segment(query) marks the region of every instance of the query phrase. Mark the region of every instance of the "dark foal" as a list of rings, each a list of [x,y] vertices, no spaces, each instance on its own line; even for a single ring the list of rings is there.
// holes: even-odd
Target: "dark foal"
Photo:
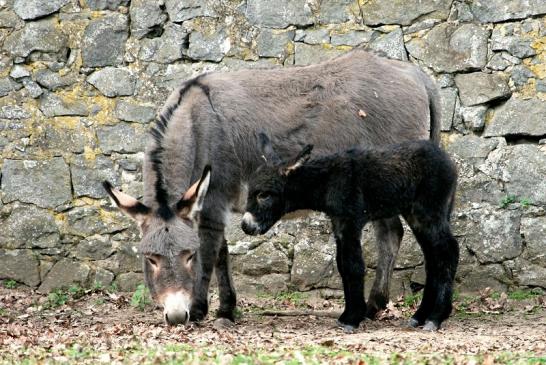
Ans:
[[[326,155],[309,160],[312,146],[307,144],[294,160],[284,164],[273,150],[269,138],[264,134],[260,134],[260,141],[265,163],[251,176],[246,212],[243,218],[242,228],[248,234],[263,234],[286,213],[302,209],[310,209],[326,213],[331,219],[337,247],[336,259],[338,270],[342,278],[346,303],[344,311],[338,321],[347,330],[355,329],[365,317],[364,282],[365,269],[360,242],[362,229],[367,222],[402,215],[410,226],[423,252],[425,260],[426,280],[422,302],[410,321],[411,327],[424,326],[424,330],[436,330],[452,311],[452,292],[459,254],[458,243],[451,233],[449,222],[456,187],[457,173],[453,163],[445,152],[429,141],[413,141],[376,149],[352,149],[341,153]]]

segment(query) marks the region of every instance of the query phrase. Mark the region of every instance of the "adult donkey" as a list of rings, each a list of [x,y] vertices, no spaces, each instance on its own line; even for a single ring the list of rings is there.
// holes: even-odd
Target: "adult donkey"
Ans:
[[[218,317],[233,320],[236,297],[231,276],[224,230],[229,212],[236,209],[245,183],[251,174],[263,161],[258,146],[258,133],[264,132],[271,136],[274,148],[282,158],[292,156],[307,144],[313,144],[319,153],[335,152],[356,145],[375,146],[416,139],[439,139],[439,99],[436,88],[428,76],[412,64],[383,58],[359,48],[332,60],[304,67],[203,74],[185,82],[170,95],[152,131],[144,162],[144,199],[143,203],[109,186],[105,186],[118,207],[138,221],[142,232],[141,248],[145,281],[156,302],[164,307],[165,320],[170,324],[187,323],[188,319],[201,321],[208,312],[207,296],[213,267],[218,279],[220,303]],[[399,217],[374,222],[379,258],[375,281],[370,294],[367,315],[372,318],[388,302],[389,282],[404,229]],[[207,164],[212,164],[212,174],[208,170],[199,178]],[[354,252],[354,260],[362,260],[360,252]],[[193,222],[198,230],[190,229]]]

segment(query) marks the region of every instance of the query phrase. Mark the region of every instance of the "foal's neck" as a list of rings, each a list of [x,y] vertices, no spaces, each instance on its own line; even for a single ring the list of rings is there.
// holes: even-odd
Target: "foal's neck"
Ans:
[[[289,175],[286,190],[287,208],[288,212],[303,209],[309,209],[326,213],[330,213],[327,201],[328,195],[340,186],[345,185],[343,182],[347,178],[350,173],[350,162],[346,159],[335,159],[331,157],[322,157],[322,158],[310,160]]]

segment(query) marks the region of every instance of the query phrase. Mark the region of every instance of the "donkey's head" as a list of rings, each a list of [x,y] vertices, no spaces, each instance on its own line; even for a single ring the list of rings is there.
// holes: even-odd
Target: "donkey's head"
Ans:
[[[193,227],[197,220],[210,182],[210,166],[206,166],[200,180],[190,187],[183,195],[178,202],[171,206],[163,205],[153,209],[145,205],[134,198],[114,188],[106,180],[103,185],[114,203],[125,213],[137,221],[142,235],[140,250],[143,256],[143,267],[145,282],[155,302],[164,308],[164,320],[171,325],[188,323],[194,283],[200,269],[200,258],[198,253],[199,243],[198,233]]]
[[[269,137],[263,133],[259,133],[259,146],[264,162],[250,177],[248,186],[249,192],[247,202],[246,211],[243,218],[241,227],[246,234],[252,235],[263,234],[269,230],[288,210],[287,202],[285,198],[285,190],[289,176],[308,160],[313,147],[312,145],[307,145],[298,153],[296,157],[286,162],[283,161],[273,149]]]

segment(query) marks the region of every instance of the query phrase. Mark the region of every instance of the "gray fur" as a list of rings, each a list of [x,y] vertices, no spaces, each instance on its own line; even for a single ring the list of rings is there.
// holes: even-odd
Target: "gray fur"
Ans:
[[[210,185],[199,220],[200,255],[200,268],[195,280],[191,318],[195,320],[202,319],[208,310],[206,299],[212,268],[216,267],[219,281],[221,302],[218,316],[231,318],[235,303],[235,294],[230,274],[224,228],[229,211],[237,209],[243,184],[262,161],[258,145],[258,133],[264,132],[271,136],[274,147],[281,157],[291,156],[307,144],[313,144],[318,154],[343,150],[355,145],[374,146],[416,139],[431,139],[439,141],[439,102],[437,90],[427,75],[410,63],[382,58],[361,49],[357,49],[335,59],[316,65],[269,70],[246,70],[231,72],[205,74],[186,82],[169,97],[162,111],[166,126],[163,130],[158,121],[156,138],[152,138],[147,148],[144,169],[144,205],[158,209],[157,177],[163,181],[170,205],[176,203],[188,187],[198,179],[206,164],[212,164]],[[378,224],[378,239],[388,242],[387,246],[379,245],[388,257],[380,258],[386,267],[380,270],[372,293],[379,298],[370,298],[370,302],[381,306],[388,297],[388,284],[401,237],[398,230],[399,222]],[[195,239],[190,236],[176,237],[176,244],[182,248]],[[154,244],[158,244],[156,254],[161,254],[160,242],[146,242],[147,247],[153,251]],[[152,158],[153,152],[159,148],[159,171]]]

